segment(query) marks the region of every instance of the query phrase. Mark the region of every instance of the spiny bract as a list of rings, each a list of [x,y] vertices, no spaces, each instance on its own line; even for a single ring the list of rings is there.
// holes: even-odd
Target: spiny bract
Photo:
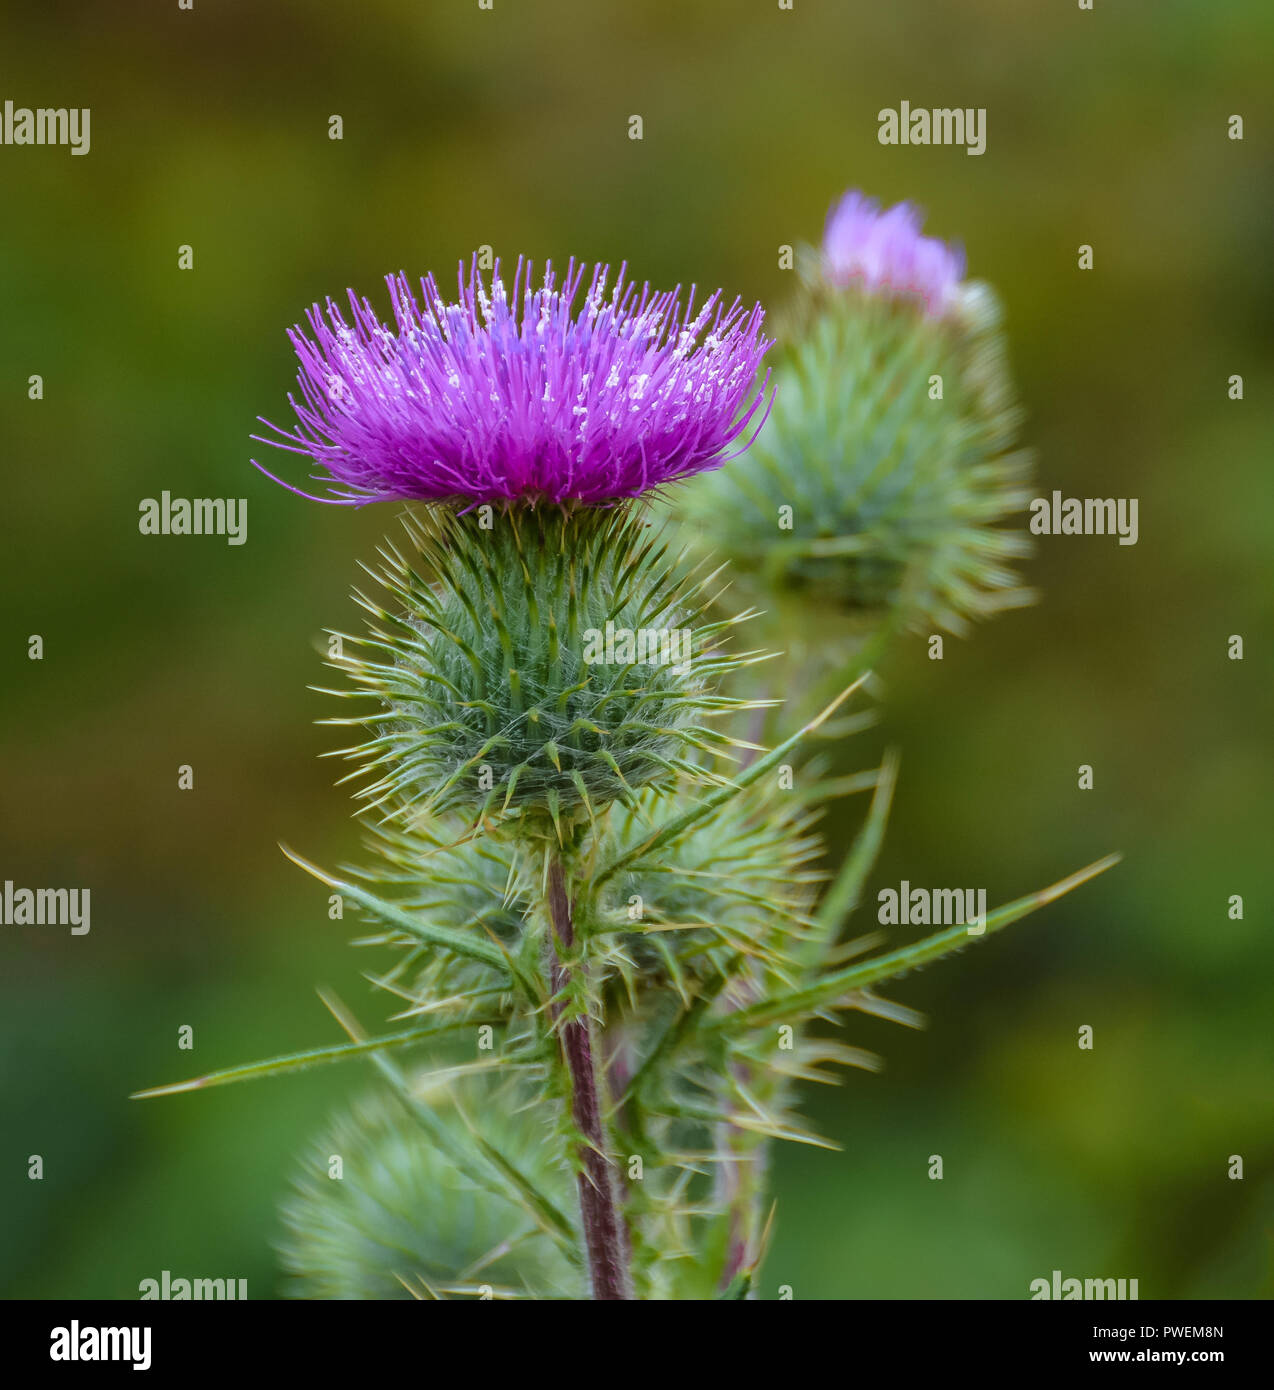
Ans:
[[[342,638],[343,654],[331,663],[351,675],[359,691],[378,703],[374,714],[333,722],[371,726],[373,738],[345,752],[375,777],[359,795],[387,813],[454,812],[475,820],[525,814],[560,826],[652,783],[705,773],[690,755],[724,749],[731,741],[703,722],[741,704],[715,692],[720,675],[751,658],[726,654],[720,645],[735,620],[706,619],[713,575],[693,577],[640,516],[624,510],[540,508],[480,509],[461,515],[435,509],[406,521],[410,550],[384,549],[381,579],[395,605],[391,610],[358,596],[375,620],[370,638]]]
[[[724,971],[731,981],[726,998],[751,1003],[761,974],[788,985],[799,975],[798,957],[809,935],[806,911],[823,876],[815,866],[823,848],[815,827],[818,816],[797,798],[762,797],[754,790],[740,794],[656,856],[638,857],[592,892],[586,876],[637,850],[657,826],[694,804],[691,788],[644,788],[628,806],[615,805],[580,844],[581,895],[574,908],[580,929],[590,937],[590,971],[607,1007],[623,1013],[639,996],[652,997],[664,988],[673,999],[688,1002],[703,981]],[[543,855],[506,837],[467,836],[462,820],[418,818],[410,829],[387,823],[374,827],[367,841],[376,858],[365,867],[346,866],[343,872],[377,890],[389,887],[400,912],[449,932],[490,937],[531,976],[543,961],[546,922],[538,910]],[[359,938],[358,945],[390,946],[403,953],[376,983],[407,1002],[402,1016],[411,1016],[441,999],[471,1001],[475,1018],[500,1008],[504,1024],[514,1020],[514,998],[494,1001],[489,970],[476,962],[421,941],[391,921],[383,931]]]
[[[754,792],[736,796],[690,834],[675,841],[668,854],[640,858],[605,883],[590,906],[609,931],[619,931],[616,973],[628,983],[640,973],[644,989],[660,977],[687,1000],[699,983],[723,970],[738,970],[740,960],[749,959],[753,968],[792,966],[794,949],[803,937],[802,912],[821,876],[813,866],[821,853],[821,842],[814,831],[815,816],[803,810],[798,798],[761,798]],[[687,793],[652,790],[610,815],[589,861],[601,865],[634,851],[660,825],[684,809]]]

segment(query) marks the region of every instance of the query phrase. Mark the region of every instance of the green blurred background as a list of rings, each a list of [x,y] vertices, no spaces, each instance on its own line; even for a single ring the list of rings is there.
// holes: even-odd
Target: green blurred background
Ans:
[[[275,1293],[276,1206],[295,1158],[333,1107],[371,1082],[359,1066],[150,1103],[129,1103],[130,1090],[339,1036],[312,986],[328,983],[369,1023],[382,1017],[320,887],[282,859],[280,839],[321,863],[353,856],[358,832],[325,750],[319,631],[356,621],[347,591],[393,519],[393,508],[326,509],[287,495],[248,467],[257,414],[283,421],[294,370],[284,331],[313,299],[356,285],[383,307],[382,274],[450,269],[482,242],[509,256],[628,260],[639,278],[717,286],[779,308],[789,287],[777,246],[818,236],[829,201],[847,187],[917,202],[1003,295],[1043,493],[1140,497],[1141,540],[1046,539],[1028,569],[1044,601],[984,628],[933,663],[913,638],[889,661],[884,722],[845,754],[868,767],[887,741],[903,750],[902,777],[887,849],[872,884],[981,884],[1000,902],[1119,848],[1120,868],[989,945],[893,987],[931,1020],[920,1034],[850,1015],[847,1040],[881,1050],[889,1068],[808,1097],[817,1123],[842,1151],[786,1150],[776,1157],[777,1225],[762,1295],[1022,1298],[1036,1276],[1139,1277],[1142,1297],[1269,1296],[1274,1203],[1269,691],[1271,682],[1271,91],[1274,10],[1266,3],[1119,5],[1009,0],[753,3],[451,3],[92,5],[46,2],[0,18],[0,100],[92,108],[92,150],[0,147],[0,424],[6,488],[0,626],[0,879],[92,888],[92,931],[0,926],[0,1290],[13,1297],[136,1297],[139,1280],[161,1274],[246,1278],[253,1297]],[[161,492],[249,498],[248,543],[139,535],[138,502]],[[987,152],[879,146],[876,112],[900,103],[987,107]],[[1095,246],[1095,270],[1076,270],[1079,243]],[[1095,790],[1076,789],[1078,764],[1095,766]],[[832,825],[841,849],[861,804]],[[1245,660],[1226,660],[1229,634],[1245,636]],[[927,1179],[928,1155],[944,1155],[945,1180]],[[45,638],[44,661],[26,659],[30,633]],[[1228,1155],[1244,1156],[1244,1181],[1227,1180]],[[194,765],[194,790],[177,790],[178,765]]]

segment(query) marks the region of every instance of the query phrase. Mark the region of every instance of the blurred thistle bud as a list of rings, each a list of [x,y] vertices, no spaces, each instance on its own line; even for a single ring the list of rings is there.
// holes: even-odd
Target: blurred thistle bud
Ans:
[[[379,1095],[362,1100],[311,1146],[282,1211],[285,1233],[280,1249],[288,1296],[305,1299],[370,1300],[449,1298],[579,1298],[584,1291],[579,1270],[528,1209],[469,1172],[435,1142],[427,1141],[406,1103],[389,1095]],[[528,1095],[472,1077],[429,1086],[419,1103],[428,1104],[441,1133],[453,1136],[457,1154],[471,1144],[470,1127],[479,1119],[491,1148],[513,1156],[536,1185],[564,1206],[569,1204],[570,1174],[556,1163],[547,1127],[528,1106]]]
[[[920,233],[920,214],[906,203],[884,211],[853,191],[831,209],[822,248],[803,252],[798,294],[780,334],[781,356],[774,369],[776,397],[769,421],[745,454],[724,472],[695,480],[679,499],[684,517],[697,527],[705,545],[751,574],[789,631],[798,610],[817,611],[820,627],[839,612],[847,633],[870,631],[888,614],[891,626],[966,632],[971,621],[1032,601],[1010,564],[1029,549],[1025,534],[1001,526],[1029,502],[1030,456],[1014,446],[1021,421],[1007,367],[999,304],[989,286],[964,281],[964,258],[957,249]]]

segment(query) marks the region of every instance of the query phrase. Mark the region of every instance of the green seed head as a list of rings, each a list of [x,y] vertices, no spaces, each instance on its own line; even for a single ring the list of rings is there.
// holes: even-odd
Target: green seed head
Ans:
[[[360,796],[388,812],[456,813],[471,822],[515,816],[561,829],[642,788],[698,772],[697,753],[722,749],[730,741],[703,722],[740,703],[716,694],[717,680],[742,659],[726,655],[719,646],[731,622],[705,619],[711,576],[696,580],[668,553],[651,527],[632,511],[540,507],[456,514],[438,510],[407,519],[407,547],[386,546],[379,577],[394,603],[386,608],[359,596],[375,620],[370,638],[349,639],[345,655],[336,662],[378,706],[370,716],[337,722],[366,724],[373,733],[368,742],[346,752],[374,776]]]

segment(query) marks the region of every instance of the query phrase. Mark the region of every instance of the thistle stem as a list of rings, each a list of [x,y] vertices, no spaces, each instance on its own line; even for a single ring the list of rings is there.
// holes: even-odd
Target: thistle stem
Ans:
[[[595,1300],[626,1300],[632,1297],[627,1244],[605,1146],[591,1023],[587,1015],[565,1021],[560,1028],[562,1053],[570,1075],[573,1122],[581,1137],[579,1156],[581,1162],[577,1183],[592,1293]],[[551,982],[555,996],[570,982],[570,972],[560,963],[558,948],[572,949],[575,939],[571,902],[562,861],[554,855],[548,867],[548,901],[555,939],[551,956]]]

